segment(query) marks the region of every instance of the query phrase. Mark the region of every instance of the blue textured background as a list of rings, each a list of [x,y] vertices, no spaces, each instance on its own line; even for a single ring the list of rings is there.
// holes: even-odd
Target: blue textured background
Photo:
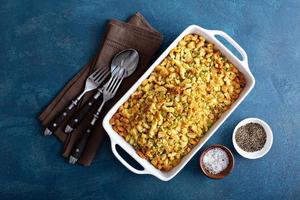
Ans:
[[[2,0],[0,6],[0,126],[1,133],[0,148],[0,199],[108,199],[269,199],[300,199],[300,189],[300,111],[300,1],[264,1],[259,0],[247,1],[144,1],[92,0],[88,1],[16,0]],[[274,134],[274,143],[270,152],[263,159],[247,160],[239,156],[235,151],[236,165],[232,174],[227,178],[217,181],[206,178],[199,169],[198,162],[199,152],[175,178],[169,182],[162,182],[151,176],[135,175],[122,166],[112,154],[109,145],[109,140],[106,140],[91,167],[69,166],[60,155],[61,143],[54,137],[44,138],[42,128],[37,119],[37,115],[51,100],[63,86],[97,51],[108,18],[124,20],[136,11],[140,11],[152,25],[164,34],[165,38],[161,51],[186,27],[191,24],[197,24],[205,28],[223,30],[233,37],[248,53],[251,70],[256,78],[257,84],[249,96],[208,142],[206,146],[215,143],[222,143],[234,150],[231,142],[232,129],[239,121],[247,117],[259,117],[271,124]]]

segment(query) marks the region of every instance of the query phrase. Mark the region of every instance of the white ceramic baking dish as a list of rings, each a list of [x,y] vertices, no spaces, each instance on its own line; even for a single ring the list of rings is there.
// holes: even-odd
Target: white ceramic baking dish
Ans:
[[[191,25],[184,30],[172,43],[150,67],[116,104],[112,107],[103,120],[103,126],[107,132],[110,138],[112,151],[113,153],[121,163],[131,171],[137,174],[150,174],[164,181],[167,181],[171,179],[180,172],[180,171],[207,141],[246,97],[255,85],[255,79],[250,71],[246,52],[242,49],[238,43],[234,41],[231,37],[224,32],[216,30],[208,30],[196,25]],[[168,54],[178,43],[183,37],[192,33],[202,35],[209,41],[215,44],[215,48],[220,50],[227,58],[232,63],[244,74],[246,81],[246,85],[243,91],[231,107],[230,109],[225,112],[209,130],[198,144],[193,148],[191,152],[182,159],[179,165],[167,172],[156,169],[150,162],[138,156],[138,155],[132,146],[123,139],[118,133],[114,131],[109,123],[109,121],[114,114],[118,109],[131,95],[139,86],[151,73],[154,69]],[[139,170],[133,167],[120,156],[116,149],[116,145],[118,145],[122,148],[144,168],[143,170]],[[218,35],[222,37],[226,40],[241,54],[242,60],[239,59],[215,37]]]

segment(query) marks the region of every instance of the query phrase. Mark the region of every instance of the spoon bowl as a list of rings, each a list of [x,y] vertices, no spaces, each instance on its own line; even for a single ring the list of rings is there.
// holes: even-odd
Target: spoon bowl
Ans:
[[[129,76],[134,72],[138,65],[139,60],[139,56],[138,52],[134,49],[126,49],[116,54],[112,61],[111,66],[111,71],[114,72],[118,67],[121,69],[116,71],[119,73],[120,73],[120,75],[124,73],[124,77],[122,78],[125,78]],[[124,70],[121,70],[122,69]]]

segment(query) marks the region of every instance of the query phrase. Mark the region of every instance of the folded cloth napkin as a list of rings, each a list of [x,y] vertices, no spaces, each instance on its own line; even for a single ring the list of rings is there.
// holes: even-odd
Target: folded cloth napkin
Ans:
[[[102,122],[103,118],[108,111],[125,93],[148,68],[151,61],[155,53],[160,47],[162,40],[162,34],[156,31],[145,19],[140,13],[137,13],[131,17],[127,23],[116,20],[110,20],[107,26],[107,31],[103,41],[101,49],[97,56],[88,63],[83,68],[62,90],[53,100],[40,115],[39,118],[43,126],[47,127],[51,120],[65,108],[84,88],[86,78],[97,68],[109,66],[114,55],[120,51],[129,48],[134,48],[139,52],[140,58],[139,64],[134,74],[124,80],[121,85],[115,97],[106,104],[102,111],[101,116],[98,121],[93,132],[90,137],[87,145],[81,157],[78,162],[86,166],[90,165],[96,153],[106,134],[102,126]],[[64,129],[69,118],[66,119],[58,129],[54,133],[64,144],[63,156],[68,157],[71,152],[73,146],[83,133],[83,132],[91,120],[92,114],[97,108],[98,104],[96,104],[86,118],[70,136],[64,133]],[[88,98],[94,93],[91,92],[86,94],[80,104],[85,103]]]

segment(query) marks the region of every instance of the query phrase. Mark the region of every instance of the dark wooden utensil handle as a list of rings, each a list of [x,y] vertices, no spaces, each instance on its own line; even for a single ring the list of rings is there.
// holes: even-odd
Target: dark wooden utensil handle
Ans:
[[[52,132],[56,131],[57,129],[66,118],[66,117],[70,115],[70,114],[77,106],[77,102],[72,101],[72,103],[67,107],[62,111],[64,112],[62,112],[51,121],[48,127],[48,129]]]
[[[93,125],[89,125],[89,126],[81,137],[78,141],[74,147],[72,151],[71,156],[72,157],[76,159],[76,161],[80,158],[86,146],[90,135],[93,129]]]
[[[67,126],[69,126],[69,132],[67,133],[71,133],[80,123],[89,112],[92,106],[96,103],[98,99],[101,94],[101,91],[99,91],[85,103],[71,119],[68,124]]]

